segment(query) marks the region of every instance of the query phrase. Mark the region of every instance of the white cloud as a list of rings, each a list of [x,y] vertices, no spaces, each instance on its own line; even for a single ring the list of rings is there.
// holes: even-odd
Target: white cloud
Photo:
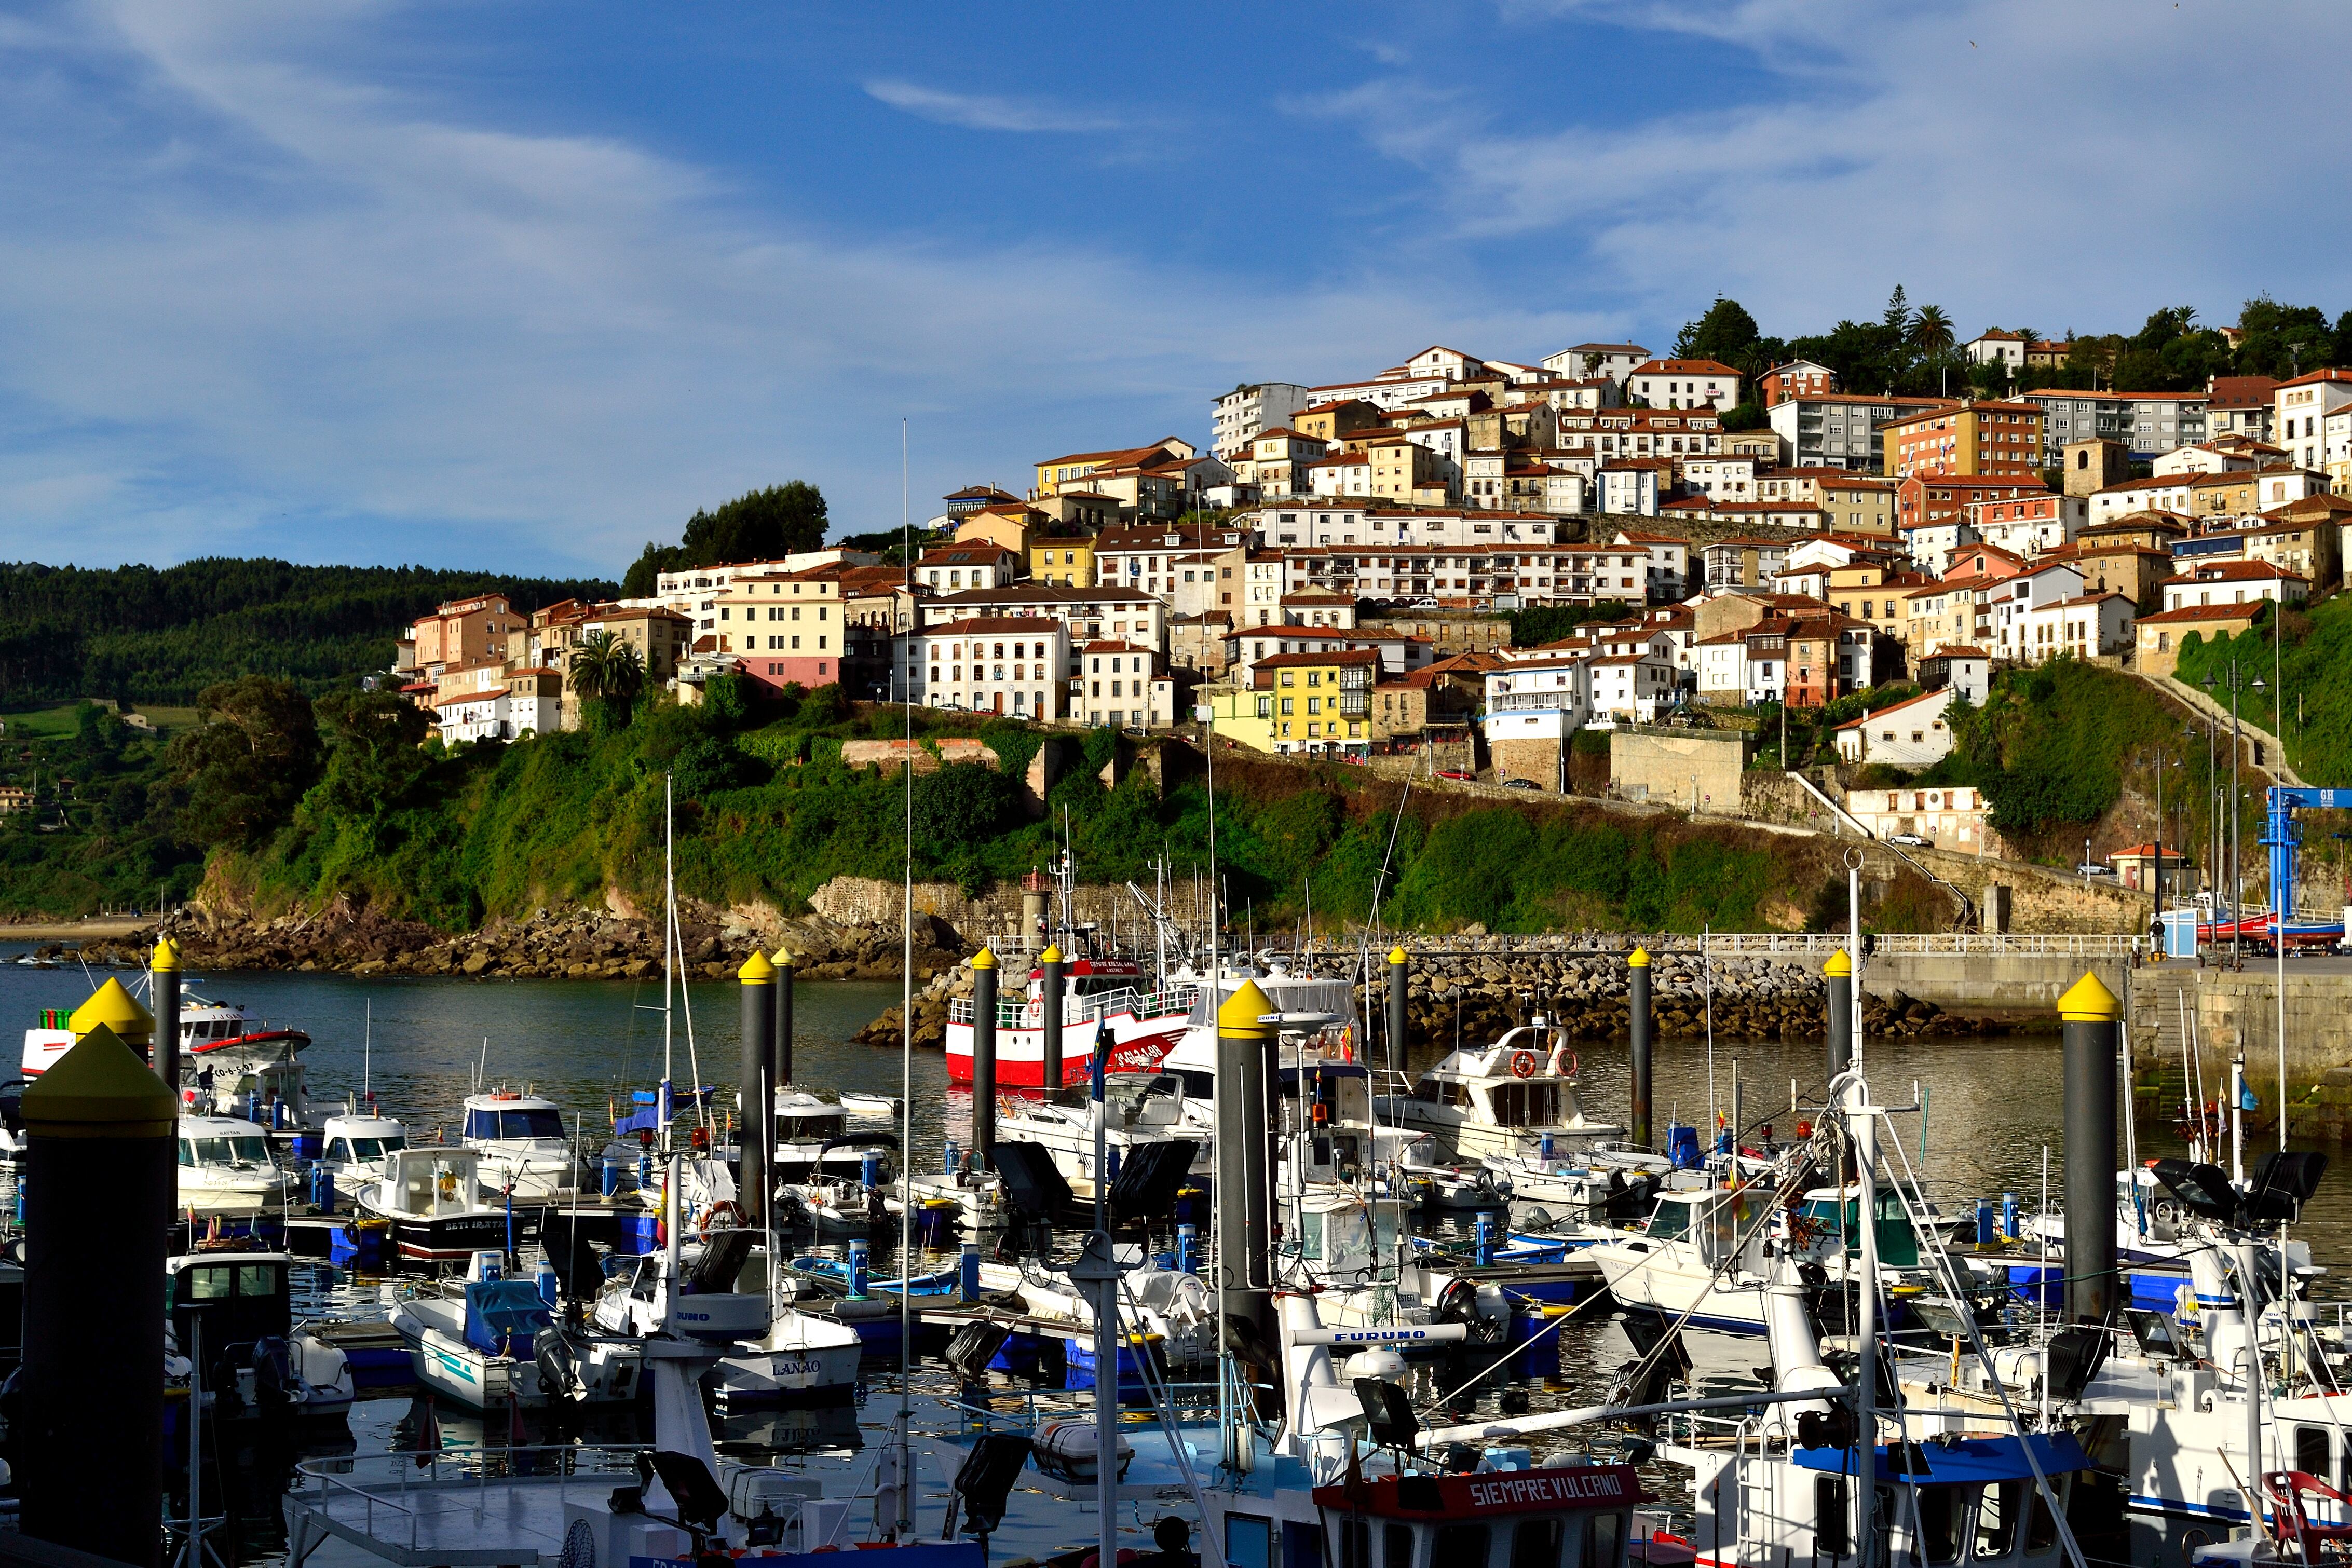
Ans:
[[[1015,132],[1087,132],[1119,129],[1122,122],[1113,116],[1064,108],[1038,99],[961,93],[927,88],[897,78],[877,78],[861,83],[866,92],[876,99],[925,120],[968,129]]]
[[[976,478],[1018,486],[1024,464],[1047,452],[1206,429],[1208,398],[1244,378],[1337,378],[1404,350],[1364,339],[1364,321],[1408,322],[1413,338],[1546,346],[1621,323],[1545,301],[1446,299],[1376,273],[1297,288],[1265,257],[1271,283],[1106,253],[1056,233],[1017,246],[881,239],[761,204],[709,171],[610,136],[510,131],[375,85],[364,75],[369,10],[218,15],[152,0],[128,0],[69,38],[0,50],[0,557],[107,561],[269,550],[306,559],[400,559],[616,573],[647,538],[673,537],[693,507],[791,476],[822,484],[846,529],[897,523],[898,418],[913,419],[916,516],[943,489]],[[51,92],[68,50],[81,85]]]
[[[1580,285],[1601,296],[1642,300],[1667,330],[1720,291],[1741,297],[1771,331],[1824,329],[1839,315],[1872,310],[1895,281],[1952,309],[1964,328],[2014,317],[2130,329],[2155,306],[2196,301],[2209,319],[2233,319],[2241,300],[2263,288],[2340,308],[2341,204],[2311,200],[2346,183],[2348,150],[2323,135],[2286,137],[2305,105],[2328,101],[2352,16],[2320,5],[2251,16],[2232,6],[1949,5],[1924,11],[1837,0],[1753,0],[1733,6],[1517,0],[1505,10],[1514,24],[1680,34],[1745,52],[1763,81],[1664,80],[1633,98],[1633,110],[1532,131],[1520,106],[1391,78],[1300,107],[1352,122],[1370,147],[1422,170],[1454,240],[1472,247],[1563,235],[1580,252]],[[2227,59],[2231,81],[2256,83],[2277,113],[2238,123],[2235,89],[2207,97],[2161,89],[2191,59]]]

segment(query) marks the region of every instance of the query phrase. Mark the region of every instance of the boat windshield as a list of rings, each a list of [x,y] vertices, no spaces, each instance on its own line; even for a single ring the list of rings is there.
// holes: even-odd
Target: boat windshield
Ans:
[[[789,1116],[779,1118],[779,1139],[784,1141],[809,1141],[824,1139],[839,1134],[846,1119],[841,1113],[826,1115]]]
[[[1499,1083],[1491,1092],[1496,1124],[1505,1126],[1550,1125],[1559,1122],[1558,1086],[1549,1082],[1515,1082]]]
[[[356,1137],[348,1140],[350,1157],[360,1160],[375,1160],[406,1147],[404,1134],[394,1134],[383,1138]]]
[[[212,1137],[179,1140],[180,1164],[184,1166],[275,1166],[267,1138],[258,1136],[247,1137]]]
[[[562,1141],[565,1136],[560,1112],[551,1107],[526,1109],[471,1110],[467,1114],[465,1136],[471,1138],[512,1140],[544,1139]]]

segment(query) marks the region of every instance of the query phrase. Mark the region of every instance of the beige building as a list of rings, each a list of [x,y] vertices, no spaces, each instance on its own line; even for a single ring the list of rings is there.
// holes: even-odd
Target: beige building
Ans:
[[[2102,438],[2070,441],[2061,446],[2063,495],[2084,498],[2128,480],[2130,474],[2128,449],[2120,442]]]
[[[2214,605],[2194,605],[2140,617],[2135,622],[2135,668],[2141,674],[2157,679],[2168,678],[2177,667],[2181,643],[2191,632],[2209,642],[2219,636],[2234,636],[2252,625],[2257,610],[2255,605],[2231,603]]]
[[[490,656],[508,657],[510,638],[516,653],[521,651],[528,618],[513,611],[504,594],[492,594],[442,603],[433,614],[418,618],[411,627],[415,668],[431,674],[433,666],[468,663]]]

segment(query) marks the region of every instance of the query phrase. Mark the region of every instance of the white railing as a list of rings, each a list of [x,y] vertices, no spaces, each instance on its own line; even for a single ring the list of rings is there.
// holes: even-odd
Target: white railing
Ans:
[[[2117,958],[2153,952],[2154,945],[2147,937],[2116,934],[1993,934],[1880,935],[1868,938],[1871,958],[1907,956],[2063,956],[2073,958]],[[1696,956],[1703,953],[1712,956],[1778,956],[1822,960],[1846,946],[1847,937],[1836,933],[1712,933],[1705,937],[1642,938],[1650,952],[1657,956]],[[1478,946],[1423,948],[1407,944],[1411,963],[1444,958],[1623,956],[1632,950],[1632,942],[1589,942],[1563,944],[1552,938],[1535,937],[1520,942],[1494,938]],[[1334,955],[1328,947],[1318,950],[1327,960]]]
[[[576,1478],[591,1496],[609,1493],[614,1477],[634,1474],[638,1448],[565,1445],[401,1452],[322,1458],[299,1463],[289,1500],[309,1509],[330,1533],[348,1531],[416,1553],[425,1510],[404,1499],[469,1490],[476,1494],[478,1518],[492,1481],[527,1481],[551,1486],[563,1498]],[[366,1485],[359,1484],[362,1469],[390,1472]],[[379,1523],[394,1533],[380,1533]]]
[[[1085,998],[1064,999],[1063,1021],[1066,1028],[1096,1020],[1122,1011],[1139,1019],[1165,1017],[1191,1011],[1198,998],[1197,986],[1174,986],[1160,991],[1144,993],[1129,988]],[[998,1000],[996,1023],[999,1029],[1036,1029],[1043,1023],[1041,1004],[1024,999]],[[974,1019],[971,1000],[969,997],[950,998],[948,1015],[951,1023],[970,1024]]]

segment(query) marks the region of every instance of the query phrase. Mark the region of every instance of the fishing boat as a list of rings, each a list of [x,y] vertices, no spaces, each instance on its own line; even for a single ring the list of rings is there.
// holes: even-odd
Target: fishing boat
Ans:
[[[202,998],[189,988],[204,982],[183,977],[180,1049],[184,1087],[194,1087],[196,1076],[209,1066],[213,1071],[211,1092],[215,1097],[238,1092],[243,1080],[262,1067],[291,1058],[310,1045],[310,1037],[301,1030],[255,1019],[241,1006]],[[131,998],[120,981],[110,977],[80,1009],[42,1009],[37,1024],[25,1032],[21,1069],[26,1077],[37,1077],[71,1048],[79,1035],[100,1021],[117,1029],[129,1017],[142,1019],[140,1027],[152,1030],[152,1016]]]
[[[566,1135],[562,1110],[553,1101],[528,1092],[499,1088],[469,1094],[464,1100],[460,1141],[481,1155],[481,1180],[486,1189],[536,1202],[574,1196],[583,1188],[584,1166],[575,1149],[576,1137]]]
[[[345,1353],[328,1340],[294,1324],[289,1255],[277,1251],[205,1250],[165,1259],[167,1316],[174,1355],[200,1349],[205,1362],[203,1379],[215,1418],[231,1414],[259,1416],[339,1417],[348,1411],[355,1395],[354,1378]]]
[[[1382,1097],[1381,1120],[1433,1134],[1452,1154],[1465,1160],[1538,1155],[1548,1141],[1555,1155],[1622,1136],[1624,1128],[1591,1120],[1582,1105],[1576,1071],[1563,1040],[1551,1040],[1545,1018],[1538,1013],[1529,1024],[1514,1028],[1486,1048],[1452,1051],[1418,1078],[1411,1093]]]
[[[577,1333],[557,1323],[551,1303],[528,1281],[498,1278],[494,1270],[476,1270],[474,1278],[417,1289],[396,1302],[390,1321],[409,1346],[417,1383],[476,1410],[496,1410],[511,1401],[527,1408],[560,1404],[606,1405],[631,1402],[637,1395],[641,1366],[640,1348],[631,1340]]]
[[[389,1154],[386,1175],[358,1188],[353,1200],[362,1216],[385,1221],[401,1257],[425,1261],[461,1261],[486,1249],[504,1249],[516,1221],[510,1209],[484,1203],[479,1197],[479,1152],[457,1146],[407,1147]]]
[[[183,1114],[177,1120],[177,1208],[184,1213],[230,1218],[284,1210],[291,1197],[291,1176],[279,1164],[266,1129],[252,1122],[217,1115]]]
[[[390,1174],[391,1158],[408,1146],[405,1125],[397,1119],[361,1112],[355,1103],[347,1103],[344,1111],[328,1117],[322,1127],[318,1164],[331,1173],[338,1189],[348,1194],[362,1185],[379,1181]]]
[[[1022,998],[999,1000],[996,1028],[997,1082],[1001,1089],[1064,1088],[1089,1082],[1095,1051],[1104,1051],[1109,1071],[1155,1071],[1191,1023],[1198,988],[1181,984],[1156,988],[1141,964],[1107,955],[1074,956],[1065,967],[1061,1009],[1062,1083],[1045,1084],[1045,961],[1031,967]],[[950,1082],[968,1086],[972,1081],[972,1013],[969,997],[950,1000],[945,1047]],[[1055,962],[1060,956],[1058,948],[1046,949]]]
[[[738,1282],[755,1243],[752,1231],[738,1228],[715,1230],[689,1254],[683,1246],[635,1258],[633,1266],[607,1281],[588,1314],[595,1329],[606,1334],[640,1338],[661,1332],[705,1343],[730,1344],[756,1337],[767,1330],[772,1314],[767,1291],[738,1291]]]

